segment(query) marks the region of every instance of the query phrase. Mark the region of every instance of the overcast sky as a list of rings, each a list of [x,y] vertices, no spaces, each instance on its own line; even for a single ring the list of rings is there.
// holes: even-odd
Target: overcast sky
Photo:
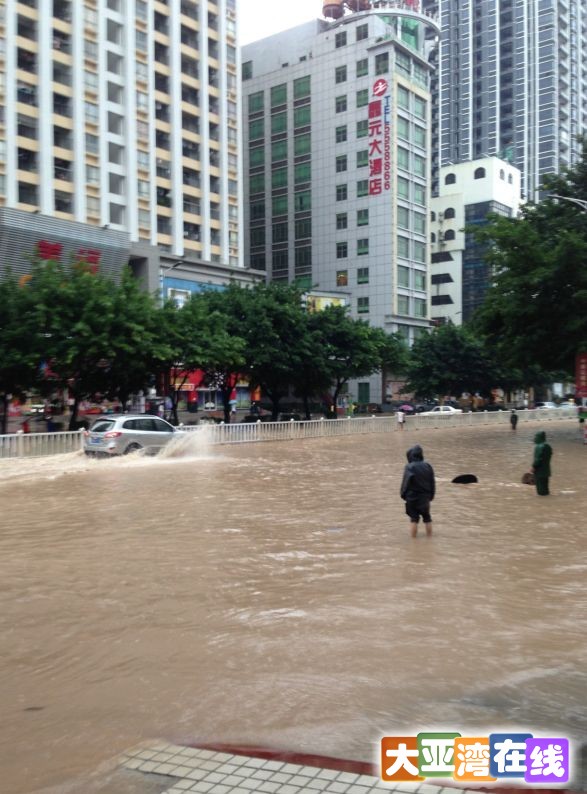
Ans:
[[[322,5],[322,0],[238,0],[239,40],[240,45],[244,45],[302,23],[321,17]]]

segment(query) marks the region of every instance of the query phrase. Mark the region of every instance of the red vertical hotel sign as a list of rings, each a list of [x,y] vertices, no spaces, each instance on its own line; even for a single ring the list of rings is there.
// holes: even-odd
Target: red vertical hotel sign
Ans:
[[[389,191],[391,187],[391,100],[388,90],[388,84],[385,79],[381,78],[374,83],[372,91],[373,97],[370,101],[368,107],[369,165],[369,195],[378,195],[385,191]]]

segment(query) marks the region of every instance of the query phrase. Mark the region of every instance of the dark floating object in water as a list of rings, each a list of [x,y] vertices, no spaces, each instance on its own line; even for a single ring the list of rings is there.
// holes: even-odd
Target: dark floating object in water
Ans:
[[[535,477],[533,472],[528,472],[522,475],[522,484],[531,485],[535,485]]]
[[[34,712],[43,710],[46,707],[42,706],[31,706],[23,709],[23,711],[30,712]]]
[[[459,475],[452,480],[452,483],[463,484],[469,484],[478,482],[477,476],[470,474],[465,474],[463,475]]]

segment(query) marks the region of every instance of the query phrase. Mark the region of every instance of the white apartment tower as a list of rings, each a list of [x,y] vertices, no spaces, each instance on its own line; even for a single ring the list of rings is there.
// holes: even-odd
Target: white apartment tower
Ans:
[[[67,249],[101,247],[106,268],[115,271],[124,256],[146,272],[157,287],[160,258],[241,267],[239,220],[238,137],[239,100],[235,0],[1,0],[0,5],[0,108],[0,246],[4,265],[9,264],[17,272],[24,267],[21,253],[34,247],[35,239],[59,239]]]
[[[430,78],[428,30],[439,31],[433,18],[421,12],[411,0],[325,3],[324,12],[331,20],[317,20],[243,47],[242,57],[243,125],[244,129],[245,259],[253,268],[266,269],[272,281],[295,282],[305,288],[350,296],[351,314],[391,332],[398,331],[410,341],[429,327],[429,268]],[[381,381],[373,378],[356,397],[362,402],[381,401]]]

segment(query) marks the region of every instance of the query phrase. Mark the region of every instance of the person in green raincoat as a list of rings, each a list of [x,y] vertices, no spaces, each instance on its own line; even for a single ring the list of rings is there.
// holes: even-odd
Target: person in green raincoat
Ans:
[[[552,448],[546,441],[546,435],[544,431],[539,431],[534,438],[534,457],[532,467],[534,473],[536,490],[538,495],[549,495],[549,479],[551,475],[550,461],[552,456]]]

